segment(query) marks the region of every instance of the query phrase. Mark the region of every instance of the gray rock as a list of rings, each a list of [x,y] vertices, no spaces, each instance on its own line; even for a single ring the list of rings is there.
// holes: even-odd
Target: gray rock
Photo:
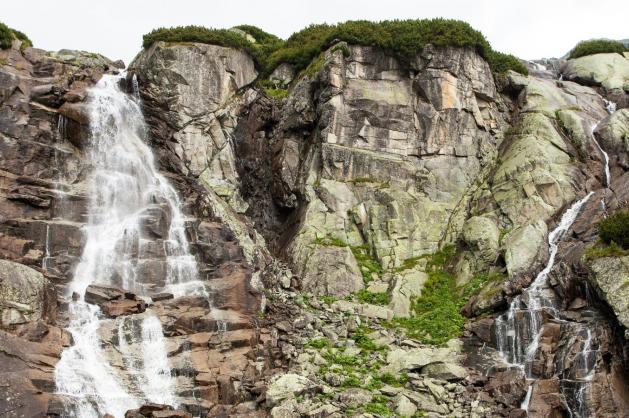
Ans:
[[[276,377],[270,384],[266,393],[266,399],[267,405],[271,407],[276,405],[283,401],[305,393],[315,393],[320,391],[322,389],[318,385],[307,378],[293,373],[288,373]]]
[[[459,381],[465,379],[469,375],[468,371],[464,368],[456,364],[447,362],[442,363],[438,362],[439,363],[432,363],[425,366],[421,369],[421,373],[430,377],[442,380],[451,381]]]
[[[41,319],[54,321],[57,310],[56,292],[53,285],[39,272],[27,266],[6,260],[0,260],[0,310],[1,326],[6,327]]]

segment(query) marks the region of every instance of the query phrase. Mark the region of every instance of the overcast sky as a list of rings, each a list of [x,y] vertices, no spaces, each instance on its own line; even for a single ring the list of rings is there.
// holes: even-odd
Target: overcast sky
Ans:
[[[350,0],[117,0],[2,0],[0,21],[26,33],[37,47],[49,50],[78,49],[101,53],[112,59],[122,59],[128,64],[141,47],[142,35],[157,27],[193,24],[219,28],[228,28],[242,23],[252,24],[284,38],[311,23],[333,23],[347,20],[362,19],[374,20],[443,17],[465,20],[485,35],[495,49],[527,59],[561,56],[580,40],[603,37],[616,39],[629,38],[629,0]]]

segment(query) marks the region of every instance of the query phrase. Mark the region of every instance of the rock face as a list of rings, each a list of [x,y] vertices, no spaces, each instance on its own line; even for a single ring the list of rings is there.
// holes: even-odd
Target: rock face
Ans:
[[[607,302],[612,309],[619,322],[627,329],[629,329],[629,257],[604,257],[591,261],[589,265],[592,273],[588,277],[596,290],[601,293],[601,298]]]
[[[42,320],[54,322],[57,310],[57,304],[56,291],[49,281],[40,273],[33,269],[20,264],[0,259],[0,314],[2,327],[8,327],[33,321]]]
[[[143,363],[143,323],[158,320],[179,410],[150,403],[126,413],[129,417],[222,416],[341,417],[349,408],[375,414],[446,416],[524,416],[519,407],[528,389],[522,370],[504,365],[494,349],[493,316],[530,282],[548,259],[548,235],[567,206],[591,191],[595,192],[562,240],[546,289],[559,300],[560,322],[545,312],[543,334],[532,366],[538,379],[531,390],[530,411],[541,417],[561,416],[576,405],[586,404],[590,416],[612,417],[628,414],[626,343],[622,332],[628,321],[622,295],[626,271],[624,258],[586,260],[582,254],[597,238],[594,223],[629,199],[626,109],[608,115],[601,93],[608,98],[622,90],[623,57],[602,57],[615,71],[596,76],[589,59],[568,63],[563,73],[574,81],[556,81],[548,71],[529,76],[492,74],[486,61],[472,49],[429,47],[406,63],[377,47],[334,44],[305,73],[297,75],[287,63],[270,75],[275,86],[289,89],[285,100],[272,99],[253,83],[258,75],[252,58],[242,51],[212,45],[158,42],[140,53],[130,67],[126,89],[140,99],[155,163],[179,193],[187,238],[208,294],[182,297],[162,292],[169,268],[163,260],[171,214],[156,202],[144,219],[142,254],[136,254],[146,292],[94,284],[86,289],[85,301],[99,306],[103,320],[99,332],[103,353],[114,370],[124,371]],[[0,345],[1,379],[9,384],[6,396],[0,396],[0,411],[16,410],[16,416],[63,415],[63,397],[54,394],[53,368],[71,340],[67,331],[69,298],[66,287],[83,248],[88,199],[89,88],[105,72],[117,71],[111,60],[70,51],[51,54],[36,50],[13,48],[0,52],[0,116]],[[435,287],[430,254],[450,248],[454,256],[442,269],[457,276],[451,290],[469,299],[462,312],[472,317],[461,337],[441,347],[429,347],[408,335],[398,318],[415,319],[414,302]],[[612,182],[606,183],[603,156],[593,138],[610,154]],[[582,380],[592,370],[586,391],[564,383]],[[132,374],[121,374],[123,383],[132,386]],[[589,280],[596,292],[588,293],[584,281]]]

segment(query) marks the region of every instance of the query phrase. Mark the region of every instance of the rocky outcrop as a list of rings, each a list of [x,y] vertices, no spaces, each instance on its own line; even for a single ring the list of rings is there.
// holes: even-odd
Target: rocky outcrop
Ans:
[[[579,58],[567,60],[560,70],[567,79],[574,80],[585,85],[600,86],[604,95],[610,100],[618,104],[620,108],[625,108],[629,106],[629,54],[607,53],[584,56]]]
[[[591,271],[589,278],[594,288],[612,309],[617,319],[625,329],[629,329],[629,288],[629,257],[604,257],[593,260],[588,263]]]
[[[244,212],[247,208],[239,193],[239,182],[234,153],[234,134],[237,113],[243,104],[253,99],[252,93],[237,95],[240,89],[253,82],[257,75],[252,58],[244,52],[219,46],[200,44],[169,45],[159,42],[139,54],[131,65],[142,87],[141,93],[147,110],[149,127],[168,153],[164,156],[177,172],[198,178],[199,182],[223,197],[239,212]]]

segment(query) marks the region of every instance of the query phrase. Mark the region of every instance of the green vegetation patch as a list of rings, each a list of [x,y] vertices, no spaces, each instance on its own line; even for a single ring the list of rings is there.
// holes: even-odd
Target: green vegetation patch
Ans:
[[[353,254],[361,271],[365,285],[373,280],[373,275],[375,274],[382,275],[383,269],[379,262],[372,256],[368,245],[366,244],[358,246],[352,246],[345,242],[337,238],[329,236],[316,238],[313,242],[313,244],[323,246],[349,247]]]
[[[460,297],[460,290],[456,285],[456,278],[446,271],[446,266],[454,255],[454,247],[449,246],[428,257],[426,271],[429,277],[424,286],[421,296],[413,300],[411,308],[413,315],[408,318],[396,318],[388,325],[393,326],[399,326],[405,329],[407,336],[417,339],[423,343],[439,345],[461,334],[465,320],[460,311],[466,300]]]
[[[621,257],[629,255],[629,250],[622,249],[617,243],[613,242],[607,245],[601,242],[600,242],[586,250],[585,255],[586,258],[592,260],[605,257]]]
[[[395,20],[376,22],[362,20],[345,22],[334,25],[322,24],[312,25],[293,34],[285,41],[254,26],[242,25],[235,27],[254,37],[257,42],[251,43],[235,31],[224,29],[211,29],[198,26],[185,26],[156,29],[143,36],[143,47],[147,48],[156,41],[175,42],[198,42],[230,47],[246,51],[253,57],[264,78],[268,76],[276,67],[283,63],[291,64],[297,72],[304,74],[312,74],[320,69],[324,61],[322,53],[335,43],[341,41],[356,45],[375,46],[389,51],[403,62],[408,63],[429,44],[441,47],[464,47],[474,49],[488,61],[493,71],[500,73],[512,70],[528,75],[526,67],[514,56],[495,52],[482,34],[463,21],[439,18],[434,19]],[[334,48],[340,50],[346,58],[350,55],[350,49],[340,45]]]
[[[610,244],[614,243],[626,250],[629,249],[629,211],[625,210],[621,210],[612,214],[598,223],[598,230],[600,238],[605,244]]]
[[[365,289],[363,289],[356,293],[356,297],[359,302],[385,306],[389,304],[391,298],[388,293],[377,293],[371,292]]]
[[[583,41],[579,43],[571,50],[568,58],[573,59],[589,55],[604,53],[617,53],[621,54],[629,50],[623,43],[617,41],[602,39],[593,40]]]
[[[10,48],[14,39],[22,41],[21,49],[33,46],[32,41],[22,32],[18,30],[10,28],[5,24],[0,22],[0,49],[6,49]]]

